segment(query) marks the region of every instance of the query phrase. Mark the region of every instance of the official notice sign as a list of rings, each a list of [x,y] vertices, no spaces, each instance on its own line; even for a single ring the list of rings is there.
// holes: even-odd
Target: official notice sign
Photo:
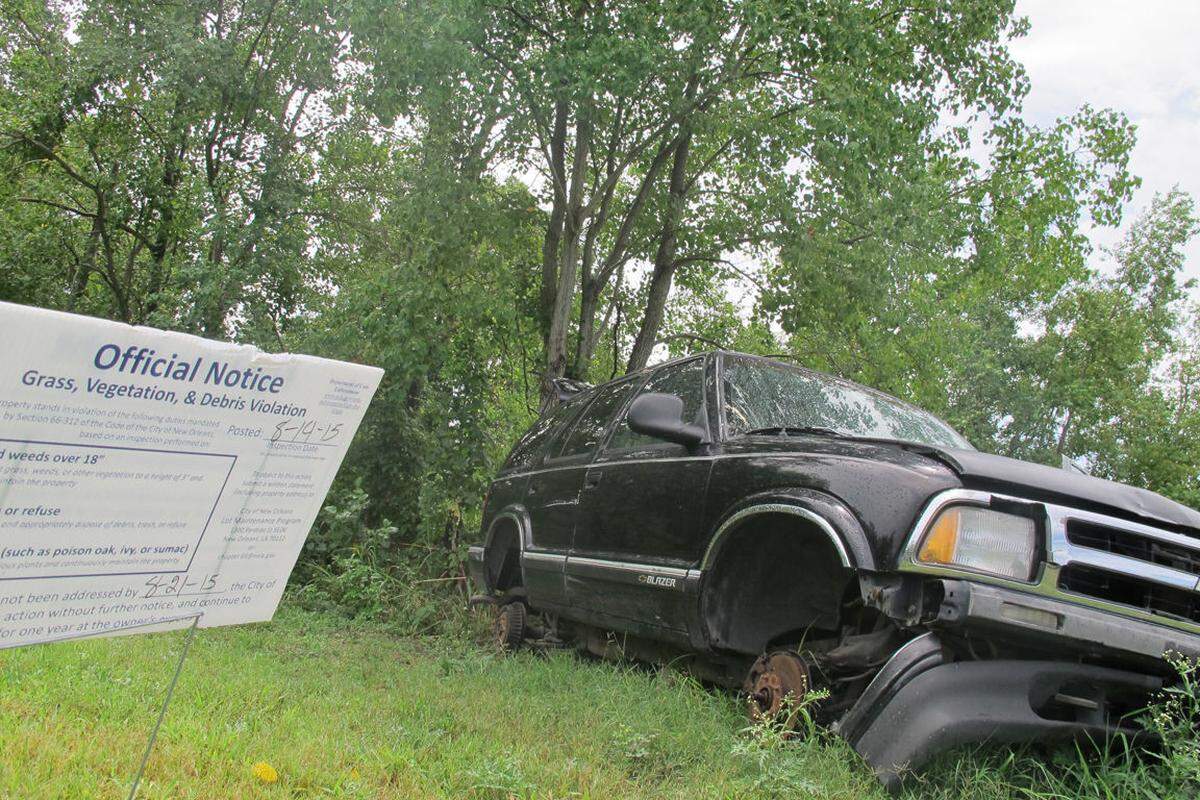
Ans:
[[[117,631],[167,621],[153,630],[191,623],[182,617],[201,614],[201,627],[270,620],[304,541],[383,373],[377,368],[299,355],[263,353],[255,348],[0,302],[0,647]]]

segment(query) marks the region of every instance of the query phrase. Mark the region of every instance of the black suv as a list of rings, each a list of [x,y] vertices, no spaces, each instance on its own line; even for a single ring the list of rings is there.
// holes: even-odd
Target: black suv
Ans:
[[[717,351],[670,362],[569,396],[538,421],[517,444],[489,491],[483,514],[483,544],[468,551],[472,577],[498,609],[497,636],[509,648],[529,639],[574,642],[601,655],[685,662],[704,679],[746,690],[753,714],[778,718],[813,688],[830,691],[815,711],[847,739],[890,786],[936,751],[965,742],[1078,739],[1132,731],[1128,717],[1173,673],[1164,655],[1200,656],[1200,514],[1154,493],[1058,469],[978,452],[947,424],[918,408],[854,383],[764,358]]]

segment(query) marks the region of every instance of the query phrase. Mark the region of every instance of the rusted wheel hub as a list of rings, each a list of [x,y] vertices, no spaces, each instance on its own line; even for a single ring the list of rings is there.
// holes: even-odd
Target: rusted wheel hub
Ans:
[[[775,651],[760,656],[749,671],[744,688],[749,696],[749,712],[752,721],[771,721],[793,730],[798,722],[800,704],[811,687],[809,668],[797,654],[786,651]]]

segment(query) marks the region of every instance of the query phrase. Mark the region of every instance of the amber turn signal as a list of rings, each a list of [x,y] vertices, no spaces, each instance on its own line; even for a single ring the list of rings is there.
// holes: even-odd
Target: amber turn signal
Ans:
[[[950,564],[954,563],[960,525],[960,513],[958,508],[950,508],[938,516],[934,524],[925,538],[918,556],[919,560],[927,563]]]

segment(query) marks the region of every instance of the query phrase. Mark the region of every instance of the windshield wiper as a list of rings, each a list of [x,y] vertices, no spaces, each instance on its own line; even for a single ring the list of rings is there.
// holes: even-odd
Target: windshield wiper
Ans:
[[[802,435],[817,435],[833,437],[848,437],[848,434],[824,426],[770,426],[747,431],[741,435],[781,435],[785,436]]]

